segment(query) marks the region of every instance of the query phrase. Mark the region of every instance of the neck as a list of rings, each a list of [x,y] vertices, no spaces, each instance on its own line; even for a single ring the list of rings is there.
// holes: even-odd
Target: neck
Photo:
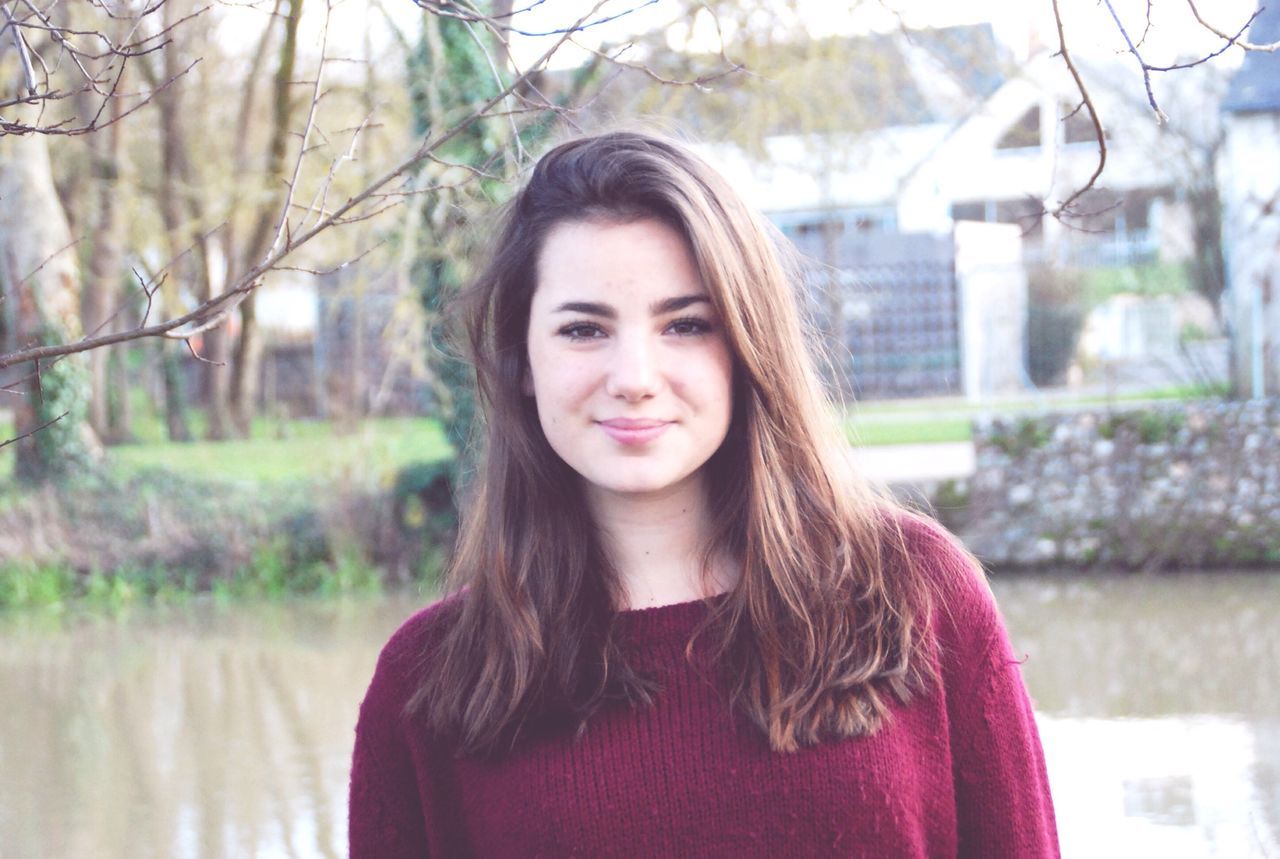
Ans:
[[[700,480],[690,480],[661,492],[642,495],[607,493],[588,489],[588,502],[623,587],[626,603],[621,609],[633,609],[673,604],[708,597],[725,590],[733,583],[726,566],[715,558],[706,576],[703,567],[704,554],[709,541],[711,524],[703,485]]]

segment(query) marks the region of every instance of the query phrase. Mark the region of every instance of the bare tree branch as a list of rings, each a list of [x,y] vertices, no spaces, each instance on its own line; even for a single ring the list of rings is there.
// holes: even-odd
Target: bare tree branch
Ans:
[[[578,40],[572,40],[575,45],[585,51],[616,66],[633,70],[641,73],[658,83],[675,87],[692,87],[700,90],[710,83],[736,73],[745,71],[745,66],[729,59],[722,50],[719,57],[727,64],[726,68],[691,79],[679,80],[661,76],[646,64],[635,64],[622,61],[620,56],[635,45],[631,43],[624,44],[615,54],[611,55],[603,51],[583,45]]]
[[[29,49],[14,18],[8,6],[3,6],[6,17],[5,29],[10,31],[12,40],[22,66],[27,91],[29,96],[35,96],[37,91],[34,69],[32,65]]]
[[[544,37],[570,35],[624,18],[650,6],[657,4],[660,0],[643,0],[633,7],[603,18],[593,19],[595,13],[605,4],[601,2],[595,5],[589,15],[579,19],[580,23],[568,27],[537,31],[524,30],[510,25],[498,24],[495,18],[479,11],[469,4],[452,0],[413,0],[420,8],[442,17],[483,24],[501,29],[507,32],[530,37]],[[536,2],[522,10],[511,12],[512,16],[536,7],[541,2]],[[469,11],[459,11],[464,8]]]
[[[1166,72],[1191,68],[1207,62],[1222,54],[1234,45],[1240,45],[1240,39],[1252,24],[1257,15],[1261,12],[1261,8],[1254,12],[1234,36],[1224,36],[1226,43],[1217,50],[1191,61],[1164,66],[1158,66],[1148,63],[1139,50],[1139,46],[1146,37],[1146,32],[1137,45],[1133,42],[1112,4],[1111,0],[1103,0],[1117,28],[1124,39],[1129,51],[1137,60],[1141,69],[1148,103],[1156,115],[1158,122],[1164,125],[1169,119],[1158,104],[1152,87],[1151,72]],[[1150,3],[1148,3],[1147,20],[1147,28],[1150,29]]]
[[[328,32],[332,11],[332,0],[325,0],[325,16],[321,32],[320,43],[321,61],[316,72],[308,111],[301,136],[302,140],[299,154],[295,162],[292,174],[287,183],[288,191],[281,207],[280,215],[268,253],[274,253],[280,246],[289,227],[288,218],[301,174],[302,167],[308,148],[308,142],[315,125],[316,114],[319,106],[323,76],[326,64],[325,55],[328,43]]]
[[[34,435],[66,417],[70,412],[65,410],[63,413],[21,434],[11,438],[0,441],[0,449]]]
[[[1233,37],[1209,24],[1202,16],[1197,7],[1195,0],[1186,0],[1196,20],[1203,28],[1228,42],[1229,46],[1233,44],[1247,51],[1266,52],[1274,52],[1280,48],[1280,42],[1275,42],[1268,44],[1256,44],[1240,40],[1238,35]],[[1262,10],[1260,9],[1251,16],[1250,21]]]
[[[1059,53],[1073,78],[1081,97],[1081,103],[1087,111],[1094,128],[1099,154],[1099,161],[1094,171],[1086,183],[1077,189],[1049,213],[1054,217],[1060,219],[1069,215],[1071,206],[1094,186],[1105,168],[1107,157],[1107,148],[1104,130],[1091,96],[1069,52],[1058,0],[1051,0],[1059,42]]]
[[[168,45],[168,32],[204,13],[210,6],[201,7],[160,32],[136,37],[141,20],[166,2],[161,0],[136,15],[119,15],[100,2],[90,4],[111,19],[134,21],[125,38],[115,40],[103,30],[81,30],[55,21],[50,15],[59,8],[56,3],[43,10],[31,0],[16,0],[13,4],[0,4],[6,14],[0,32],[13,31],[10,40],[17,50],[22,64],[26,95],[0,99],[0,109],[23,107],[35,109],[35,118],[0,116],[0,135],[42,134],[76,136],[94,132],[121,120],[149,102],[158,93],[191,70],[191,66],[168,80],[153,86],[146,93],[125,93],[118,89],[128,61],[159,50]],[[99,103],[88,121],[68,117],[45,120],[45,106],[89,92],[98,97]],[[23,29],[47,36],[46,50],[56,53],[57,61],[50,63],[22,34]],[[139,99],[126,110],[111,110],[111,119],[103,121],[107,104],[114,100],[134,99]],[[13,13],[20,5],[25,11],[20,18]],[[92,51],[85,44],[94,44]]]
[[[1129,51],[1137,59],[1143,75],[1143,79],[1148,101],[1158,120],[1162,125],[1169,119],[1159,107],[1152,89],[1150,68],[1133,42],[1115,10],[1110,0],[1103,0],[1105,5],[1128,47]],[[1057,9],[1055,2],[1055,14]]]
[[[73,354],[118,343],[152,337],[163,337],[188,341],[196,335],[221,325],[232,310],[261,284],[263,277],[316,237],[331,228],[372,217],[397,205],[413,192],[401,190],[387,191],[394,183],[408,179],[415,168],[424,161],[436,160],[436,153],[475,122],[496,115],[495,109],[524,86],[576,32],[601,20],[594,18],[606,0],[598,1],[571,26],[557,31],[558,37],[542,56],[493,95],[449,127],[433,137],[424,138],[418,147],[394,167],[372,180],[362,189],[303,229],[295,229],[288,216],[293,204],[291,195],[282,208],[276,241],[265,256],[222,293],[203,302],[187,313],[164,322],[138,326],[130,330],[83,338],[76,342],[23,349],[0,357],[0,369],[26,362]],[[366,204],[378,200],[386,200],[369,211],[361,211]],[[299,170],[296,162],[291,185],[296,186]],[[297,158],[305,158],[305,145]]]

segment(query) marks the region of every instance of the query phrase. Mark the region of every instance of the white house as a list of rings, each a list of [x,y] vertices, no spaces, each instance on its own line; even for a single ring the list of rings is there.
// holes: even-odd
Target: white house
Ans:
[[[860,230],[947,233],[957,220],[1014,223],[1022,227],[1027,255],[1059,263],[1100,264],[1182,259],[1192,251],[1184,205],[1176,192],[1179,166],[1167,158],[1153,157],[1159,132],[1154,116],[1121,102],[1119,94],[1099,87],[1093,94],[1107,121],[1108,165],[1102,187],[1075,207],[1093,216],[1064,222],[1038,215],[1084,185],[1099,161],[1094,126],[1081,114],[1072,112],[1080,97],[1060,58],[1041,50],[1010,74],[993,90],[936,119],[815,141],[798,135],[780,135],[765,141],[766,159],[755,159],[729,145],[708,147],[708,153],[746,195],[784,228],[835,218]],[[821,146],[841,152],[839,160],[816,158],[814,152]],[[1116,68],[1094,68],[1096,79],[1115,78]],[[933,79],[921,81],[922,88],[938,85]]]
[[[1249,53],[1232,82],[1223,106],[1226,140],[1220,170],[1223,206],[1223,241],[1227,267],[1227,288],[1223,302],[1234,331],[1233,377],[1240,392],[1255,397],[1280,395],[1280,53]],[[1264,7],[1250,28],[1248,40],[1256,44],[1280,41],[1280,3]]]

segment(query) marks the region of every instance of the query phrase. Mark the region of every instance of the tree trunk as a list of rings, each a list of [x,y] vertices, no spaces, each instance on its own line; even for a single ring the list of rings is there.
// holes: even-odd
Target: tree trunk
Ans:
[[[170,86],[158,92],[155,99],[160,118],[161,142],[161,176],[158,202],[166,234],[168,255],[174,262],[171,274],[204,302],[214,296],[207,240],[201,232],[205,223],[204,206],[188,153],[189,141],[183,120],[182,87]],[[207,433],[211,439],[226,439],[230,434],[228,369],[225,365],[225,333],[218,330],[204,333],[201,356],[220,363],[204,364],[204,393],[208,418]],[[190,441],[192,437],[187,417],[180,357],[185,351],[185,345],[162,345],[159,352],[164,383],[164,406],[168,435],[171,441]],[[182,42],[170,41],[162,51],[164,80],[173,80],[184,67]],[[165,29],[172,29],[187,10],[175,0],[169,0],[162,8]],[[160,78],[145,61],[140,64],[151,86],[159,86]]]
[[[118,215],[118,204],[122,123],[116,122],[104,130],[89,136],[93,182],[96,192],[98,217],[91,234],[92,246],[89,268],[82,297],[82,316],[84,329],[89,333],[106,334],[120,329],[121,320],[113,317],[119,309],[121,273],[123,262],[121,235],[122,222]],[[111,421],[109,402],[111,396],[108,367],[114,353],[128,347],[119,346],[90,351],[88,358],[90,377],[89,421],[98,436],[108,442],[124,440],[129,430]],[[110,101],[112,118],[119,119],[120,99]],[[127,399],[126,391],[116,392]]]
[[[167,435],[170,441],[183,442],[191,441],[193,437],[186,417],[184,387],[182,380],[182,367],[179,350],[185,349],[181,344],[171,343],[162,338],[158,342],[158,350],[162,373]]]
[[[67,343],[81,336],[77,271],[68,223],[54,188],[46,138],[41,134],[0,136],[0,283],[8,310],[14,346]],[[72,355],[46,364],[25,367],[28,372],[14,394],[0,393],[13,403],[16,435],[34,433],[16,444],[15,474],[20,480],[32,481],[84,471],[102,451],[86,419],[88,384],[87,363],[83,355]]]
[[[290,127],[297,102],[289,95],[296,65],[297,36],[303,0],[290,0],[273,88],[273,122],[264,181],[265,195],[254,227],[240,257],[238,271],[248,270],[268,252],[274,238],[272,232],[285,198],[282,188]],[[240,306],[241,328],[236,346],[231,385],[232,410],[237,432],[247,437],[256,408],[263,346],[257,324],[255,295],[251,292]]]

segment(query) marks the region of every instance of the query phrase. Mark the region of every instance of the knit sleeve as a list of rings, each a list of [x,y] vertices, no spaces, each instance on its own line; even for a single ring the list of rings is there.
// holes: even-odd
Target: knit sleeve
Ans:
[[[985,646],[981,649],[969,690],[962,690],[952,712],[953,759],[960,857],[1005,857],[1009,859],[1039,859],[1059,856],[1058,837],[1042,749],[1031,705],[1007,632],[992,602]]]
[[[1013,859],[1043,859],[1060,856],[1055,820],[1042,749],[1032,708],[1016,656],[993,595],[979,566],[954,538],[933,521],[910,518],[903,525],[908,547],[922,572],[930,578],[935,596],[933,625],[949,724],[959,857]]]
[[[357,725],[349,794],[349,855],[354,859],[392,859],[428,857],[427,840],[416,772],[402,714],[408,687],[393,655],[393,646],[389,644],[380,657],[371,683],[361,706]]]

